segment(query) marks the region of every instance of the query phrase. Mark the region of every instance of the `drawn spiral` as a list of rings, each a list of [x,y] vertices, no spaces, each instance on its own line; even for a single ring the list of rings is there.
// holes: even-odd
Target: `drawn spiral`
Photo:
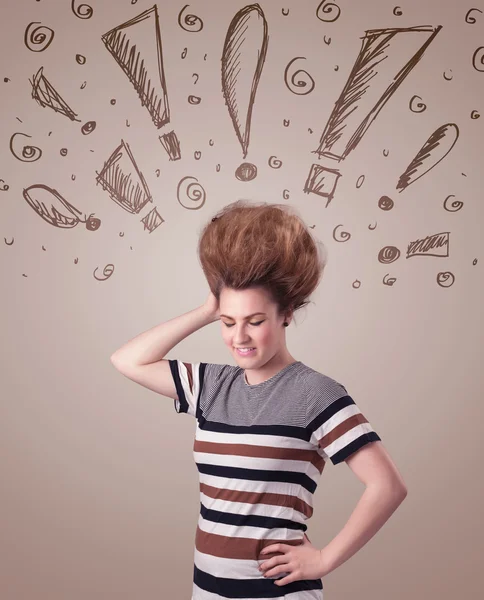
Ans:
[[[49,47],[53,40],[55,35],[53,30],[47,26],[43,26],[38,22],[31,22],[27,27],[24,37],[24,43],[28,49],[34,52],[43,52]],[[36,28],[31,31],[31,27],[37,24],[41,26]],[[36,46],[40,46],[37,49]]]
[[[196,210],[202,207],[206,199],[206,193],[204,189],[195,177],[187,176],[180,180],[177,189],[177,198],[180,204],[186,208],[192,210]],[[202,201],[195,206],[188,206],[183,203],[187,199],[192,202]]]
[[[275,156],[270,156],[269,161],[268,159],[268,164],[271,168],[278,169],[283,165],[282,161]]]
[[[337,20],[341,14],[341,10],[339,6],[334,3],[330,2],[326,4],[326,0],[323,0],[319,5],[316,11],[316,15],[318,19],[324,22],[333,22]],[[336,13],[333,17],[332,14],[335,10]],[[323,15],[330,15],[327,17],[321,16]]]
[[[178,16],[178,23],[182,29],[188,32],[200,32],[203,28],[203,22],[201,18],[196,15],[192,14],[186,14],[182,19],[182,15],[185,10],[190,5],[185,5],[181,10]]]
[[[76,15],[75,16],[81,19],[88,19],[92,17],[93,13],[93,8],[89,5],[85,4],[81,4],[76,7],[76,0],[72,0],[71,5],[72,12]]]
[[[478,71],[483,72],[484,70],[484,47],[480,46],[482,47],[477,48],[474,53],[472,59],[472,64],[474,68]],[[480,69],[477,65],[478,61],[480,64]]]
[[[470,9],[469,9],[465,17],[465,22],[469,24],[474,24],[476,23],[476,19],[475,17],[471,16],[471,14],[473,11],[477,11],[481,13],[482,15],[482,10],[476,8],[472,8]]]
[[[421,96],[415,95],[411,98],[409,105],[410,110],[415,113],[420,113],[425,111],[427,107],[425,103],[421,102],[417,102],[414,106],[414,100],[418,98],[418,99],[422,100]]]
[[[447,271],[445,272],[439,272],[436,277],[437,282],[440,287],[444,287],[447,288],[452,286],[455,281],[455,277],[451,272]]]
[[[34,162],[40,159],[42,155],[42,150],[35,146],[27,145],[23,145],[20,151],[14,148],[14,138],[17,136],[24,136],[29,138],[33,137],[19,132],[12,135],[10,139],[10,149],[13,155],[19,160],[23,162]]]
[[[312,92],[315,86],[315,81],[307,71],[301,69],[297,70],[289,77],[289,70],[294,62],[299,59],[305,59],[305,57],[294,57],[288,64],[285,70],[284,77],[285,83],[288,89],[293,93],[297,95],[306,95]],[[301,73],[304,78],[298,78]],[[309,89],[305,89],[309,84]]]
[[[380,263],[387,264],[391,263],[397,260],[400,256],[400,250],[394,246],[386,246],[380,250],[378,256],[378,260]]]
[[[445,210],[449,212],[456,212],[460,210],[461,210],[464,205],[465,204],[461,201],[456,200],[449,204],[451,208],[448,208],[448,202],[449,198],[454,197],[456,196],[451,194],[447,196],[445,200],[443,205]]]
[[[351,235],[349,232],[345,231],[338,232],[337,229],[344,226],[340,224],[333,229],[333,239],[338,242],[345,242],[351,239]],[[339,236],[341,237],[337,237],[337,234],[341,235]]]

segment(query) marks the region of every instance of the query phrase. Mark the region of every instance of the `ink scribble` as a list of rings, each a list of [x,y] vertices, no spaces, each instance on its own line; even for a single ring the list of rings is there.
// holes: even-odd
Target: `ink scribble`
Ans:
[[[343,243],[343,242],[350,241],[348,240],[352,238],[350,233],[346,231],[338,232],[337,229],[344,226],[340,224],[333,228],[333,238],[335,241]],[[339,233],[341,237],[337,237],[337,233]]]
[[[93,8],[86,4],[81,4],[76,7],[77,0],[71,0],[71,9],[75,16],[81,19],[90,19],[93,14]]]
[[[469,24],[475,24],[476,22],[476,18],[473,16],[471,16],[471,13],[475,11],[476,11],[482,14],[483,11],[477,8],[470,8],[466,14],[465,18],[465,22]]]
[[[337,20],[341,14],[341,10],[339,6],[332,2],[327,3],[327,0],[323,0],[318,6],[316,11],[316,15],[318,19],[324,22],[333,22]],[[331,14],[335,12],[335,15]],[[328,15],[327,17],[324,15]]]
[[[198,16],[191,14],[186,14],[182,19],[182,15],[185,10],[190,5],[185,5],[181,10],[178,16],[178,23],[181,28],[185,31],[190,32],[200,32],[203,28],[203,22]]]
[[[30,139],[32,136],[23,133],[17,132],[12,135],[10,139],[9,147],[12,154],[19,160],[23,162],[34,162],[40,159],[42,155],[42,151],[39,147],[28,145],[22,145],[21,150],[14,148],[14,141],[17,136],[24,136]]]
[[[76,119],[77,115],[63,99],[43,73],[43,66],[38,71],[34,76],[33,81],[29,79],[32,86],[32,97],[37,101],[40,106],[49,108],[67,117],[72,121],[76,121],[80,122],[80,120]]]
[[[473,55],[472,60],[472,64],[474,68],[475,69],[480,72],[484,72],[484,46],[481,46],[476,49]],[[480,63],[481,67],[478,67],[478,63]]]
[[[448,199],[456,196],[451,194],[447,196],[445,200],[443,205],[445,210],[449,212],[456,212],[460,210],[461,210],[464,205],[465,204],[461,201],[454,201],[450,204],[451,208],[448,208]]]
[[[425,111],[427,107],[425,103],[421,102],[417,102],[414,109],[414,100],[418,99],[422,100],[421,96],[415,95],[411,98],[411,99],[409,103],[409,107],[412,112],[416,113],[420,113]]]

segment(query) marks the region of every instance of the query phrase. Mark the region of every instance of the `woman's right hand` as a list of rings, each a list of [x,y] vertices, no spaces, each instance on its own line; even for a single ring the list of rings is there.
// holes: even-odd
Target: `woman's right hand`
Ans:
[[[209,295],[203,306],[207,312],[209,314],[216,320],[220,319],[219,312],[219,303],[216,298],[214,294],[210,291]]]

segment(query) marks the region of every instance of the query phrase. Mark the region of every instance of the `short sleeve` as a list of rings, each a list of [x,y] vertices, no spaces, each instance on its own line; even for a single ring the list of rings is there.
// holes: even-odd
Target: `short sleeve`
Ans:
[[[174,406],[177,413],[186,413],[192,416],[196,416],[198,402],[203,388],[207,363],[200,362],[196,363],[183,362],[179,360],[169,360],[170,367],[177,393],[178,399],[174,398]]]
[[[344,386],[331,378],[318,373],[318,378],[313,377],[307,386],[307,413],[306,418],[311,435],[312,442],[319,447],[325,460],[330,459],[334,465],[338,464],[344,461],[352,454],[368,443],[382,440],[349,394]]]

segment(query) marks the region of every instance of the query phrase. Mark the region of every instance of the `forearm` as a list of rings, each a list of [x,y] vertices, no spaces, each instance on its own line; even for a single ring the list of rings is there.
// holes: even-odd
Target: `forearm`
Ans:
[[[406,496],[406,493],[395,487],[376,485],[367,485],[354,510],[343,528],[321,551],[321,556],[325,575],[337,568],[351,557],[371,539],[390,517]]]
[[[158,325],[140,334],[120,347],[111,357],[112,363],[120,364],[139,365],[150,364],[162,359],[170,350],[186,337],[202,327],[217,320],[214,316],[208,313],[203,305],[190,311]]]

